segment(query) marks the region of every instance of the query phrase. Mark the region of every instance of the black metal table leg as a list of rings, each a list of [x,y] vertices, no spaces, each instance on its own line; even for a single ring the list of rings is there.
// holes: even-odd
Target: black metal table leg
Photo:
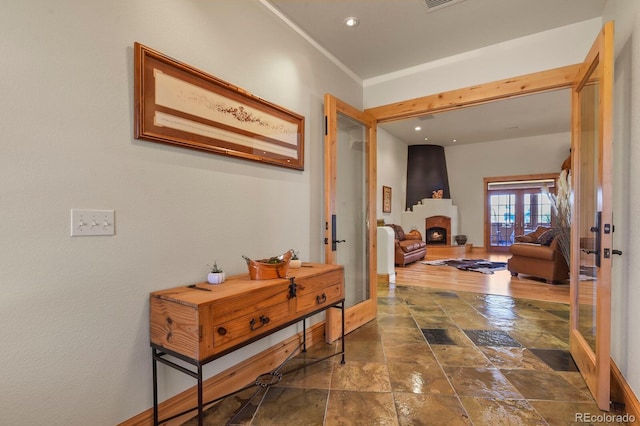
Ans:
[[[197,372],[198,378],[197,376],[198,396],[198,426],[204,426],[204,421],[203,398],[203,390],[202,365],[198,364],[197,368]]]
[[[157,368],[156,353],[156,349],[152,349],[152,360],[153,360],[152,364],[153,368],[153,422],[154,426],[158,426],[159,422],[158,411],[158,402],[157,379]]]
[[[345,306],[344,302],[342,302],[341,311],[341,322],[342,320],[341,329],[341,344],[342,348],[341,355],[341,364],[345,364],[345,331],[344,333],[345,327]]]
[[[307,348],[306,347],[306,318],[303,318],[302,322],[303,326],[303,347],[302,352],[306,352]]]

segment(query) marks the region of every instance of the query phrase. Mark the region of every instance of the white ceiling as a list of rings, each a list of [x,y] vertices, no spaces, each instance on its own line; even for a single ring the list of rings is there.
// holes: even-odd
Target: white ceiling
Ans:
[[[433,115],[427,119],[416,119],[404,120],[378,125],[383,129],[409,145],[420,144],[429,144],[447,146],[511,139],[566,132],[570,132],[570,89],[556,91],[514,98]],[[422,130],[416,131],[415,126],[420,126]]]
[[[363,80],[475,49],[601,16],[606,0],[464,0],[428,13],[425,0],[262,0],[269,3],[296,26]],[[504,101],[438,114],[427,120],[405,120],[379,126],[409,144],[427,144],[449,145],[454,138],[457,144],[480,142],[570,131],[569,111],[570,101],[568,91],[560,91]],[[350,16],[359,17],[360,25],[355,28],[347,28],[343,21]],[[418,134],[413,130],[416,125],[421,125],[425,131]]]

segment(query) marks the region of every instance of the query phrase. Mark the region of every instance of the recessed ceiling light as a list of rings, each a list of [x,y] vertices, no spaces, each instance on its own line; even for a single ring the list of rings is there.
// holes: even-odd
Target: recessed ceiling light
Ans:
[[[454,143],[458,141],[455,139],[453,139],[452,142],[454,142]]]
[[[420,131],[421,129],[421,127],[420,126],[416,126],[415,129],[415,131]]]
[[[349,27],[357,27],[359,24],[359,19],[356,17],[349,17],[345,19],[345,25],[347,25]]]
[[[428,141],[428,138],[426,137],[423,139],[426,141]]]

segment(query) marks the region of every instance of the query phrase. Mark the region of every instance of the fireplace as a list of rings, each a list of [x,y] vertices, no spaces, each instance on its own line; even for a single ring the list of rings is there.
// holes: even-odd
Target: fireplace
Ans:
[[[428,245],[451,245],[451,218],[446,216],[432,216],[425,219],[425,225],[426,231],[425,236],[425,240]]]
[[[445,228],[437,227],[431,227],[426,230],[426,244],[439,244],[446,245],[447,241],[447,231]]]

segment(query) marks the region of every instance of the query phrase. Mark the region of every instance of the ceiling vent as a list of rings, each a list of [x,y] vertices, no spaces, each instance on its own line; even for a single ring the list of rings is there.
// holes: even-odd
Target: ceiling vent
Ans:
[[[425,0],[425,1],[427,8],[427,13],[429,13],[434,12],[443,8],[446,7],[465,1],[466,0]]]

